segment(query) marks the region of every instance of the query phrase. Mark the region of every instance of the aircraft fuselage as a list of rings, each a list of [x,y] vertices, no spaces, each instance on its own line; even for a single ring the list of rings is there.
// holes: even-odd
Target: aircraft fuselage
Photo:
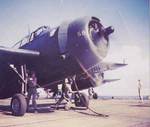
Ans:
[[[114,31],[110,28],[112,27],[104,28],[100,22],[100,20],[94,17],[87,17],[85,18],[81,18],[69,23],[62,23],[59,27],[52,29],[46,27],[42,27],[33,32],[27,39],[28,39],[27,43],[23,44],[21,40],[19,48],[31,50],[40,52],[39,56],[35,58],[31,58],[31,59],[24,63],[27,67],[27,69],[35,71],[38,79],[38,83],[43,86],[52,82],[56,81],[61,80],[69,76],[77,75],[77,83],[79,90],[84,89],[96,86],[92,78],[92,74],[85,70],[88,70],[97,64],[106,56],[109,45],[109,39],[108,35]],[[21,90],[21,86],[15,73],[10,69],[8,65],[0,62],[0,98],[6,98],[10,97]],[[18,69],[19,65],[16,59],[16,63],[13,63]],[[83,74],[81,73],[86,73],[83,77],[79,75]],[[51,88],[54,86],[50,85],[47,87]],[[86,78],[84,77],[86,74]]]

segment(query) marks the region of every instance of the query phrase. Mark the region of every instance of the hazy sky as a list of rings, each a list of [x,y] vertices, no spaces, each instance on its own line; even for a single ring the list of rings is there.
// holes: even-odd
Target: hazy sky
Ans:
[[[110,40],[110,49],[105,61],[122,62],[124,58],[127,64],[128,62],[128,66],[117,70],[107,72],[105,75],[105,78],[121,78],[121,80],[117,82],[110,83],[102,86],[96,89],[102,95],[137,95],[137,80],[141,79],[143,87],[142,93],[146,94],[150,94],[150,56],[150,15],[149,0],[0,0],[0,45],[7,46],[12,46],[15,42],[19,41],[22,37],[28,34],[28,30],[29,26],[31,31],[35,30],[38,27],[42,25],[47,25],[51,27],[54,27],[60,24],[62,21],[76,19],[74,18],[85,16],[95,16],[101,19],[101,22],[106,26],[112,25],[116,29]]]

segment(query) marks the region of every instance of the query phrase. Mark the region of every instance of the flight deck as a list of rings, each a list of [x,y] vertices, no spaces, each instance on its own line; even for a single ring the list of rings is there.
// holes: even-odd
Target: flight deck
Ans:
[[[53,110],[49,105],[50,103],[51,107],[54,103],[55,102],[50,99],[41,99],[37,101],[38,103],[38,112],[34,113],[33,113],[32,109],[27,113],[24,116],[20,117],[12,116],[9,105],[10,105],[10,99],[6,99],[4,100],[0,100],[0,127],[38,127],[59,127],[111,127],[150,127],[150,100],[145,100],[142,102],[137,101],[139,100],[117,100],[113,99],[103,100],[91,100],[90,103],[90,108],[91,108],[95,111],[101,114],[101,115],[94,114],[94,113],[89,110],[83,110],[79,108],[77,109],[73,106],[75,105],[69,105],[73,107],[71,109],[67,111],[62,108],[58,110]],[[105,116],[108,115],[108,117]]]

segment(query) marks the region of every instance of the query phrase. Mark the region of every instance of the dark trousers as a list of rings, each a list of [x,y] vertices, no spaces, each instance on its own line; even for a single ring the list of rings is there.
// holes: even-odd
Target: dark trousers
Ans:
[[[32,97],[32,105],[34,109],[37,109],[36,99],[37,93],[37,91],[35,87],[31,88],[29,88],[28,92],[27,105],[29,108],[30,99],[31,101],[31,95]]]

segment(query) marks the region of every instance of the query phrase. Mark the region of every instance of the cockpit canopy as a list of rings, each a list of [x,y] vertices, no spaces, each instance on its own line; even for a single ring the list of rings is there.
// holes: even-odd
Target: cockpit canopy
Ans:
[[[21,40],[18,42],[12,47],[17,48],[18,48],[22,46],[27,43],[28,43],[37,38],[43,35],[45,32],[50,31],[50,27],[46,26],[42,26],[40,27],[34,31],[30,34],[26,36]]]

